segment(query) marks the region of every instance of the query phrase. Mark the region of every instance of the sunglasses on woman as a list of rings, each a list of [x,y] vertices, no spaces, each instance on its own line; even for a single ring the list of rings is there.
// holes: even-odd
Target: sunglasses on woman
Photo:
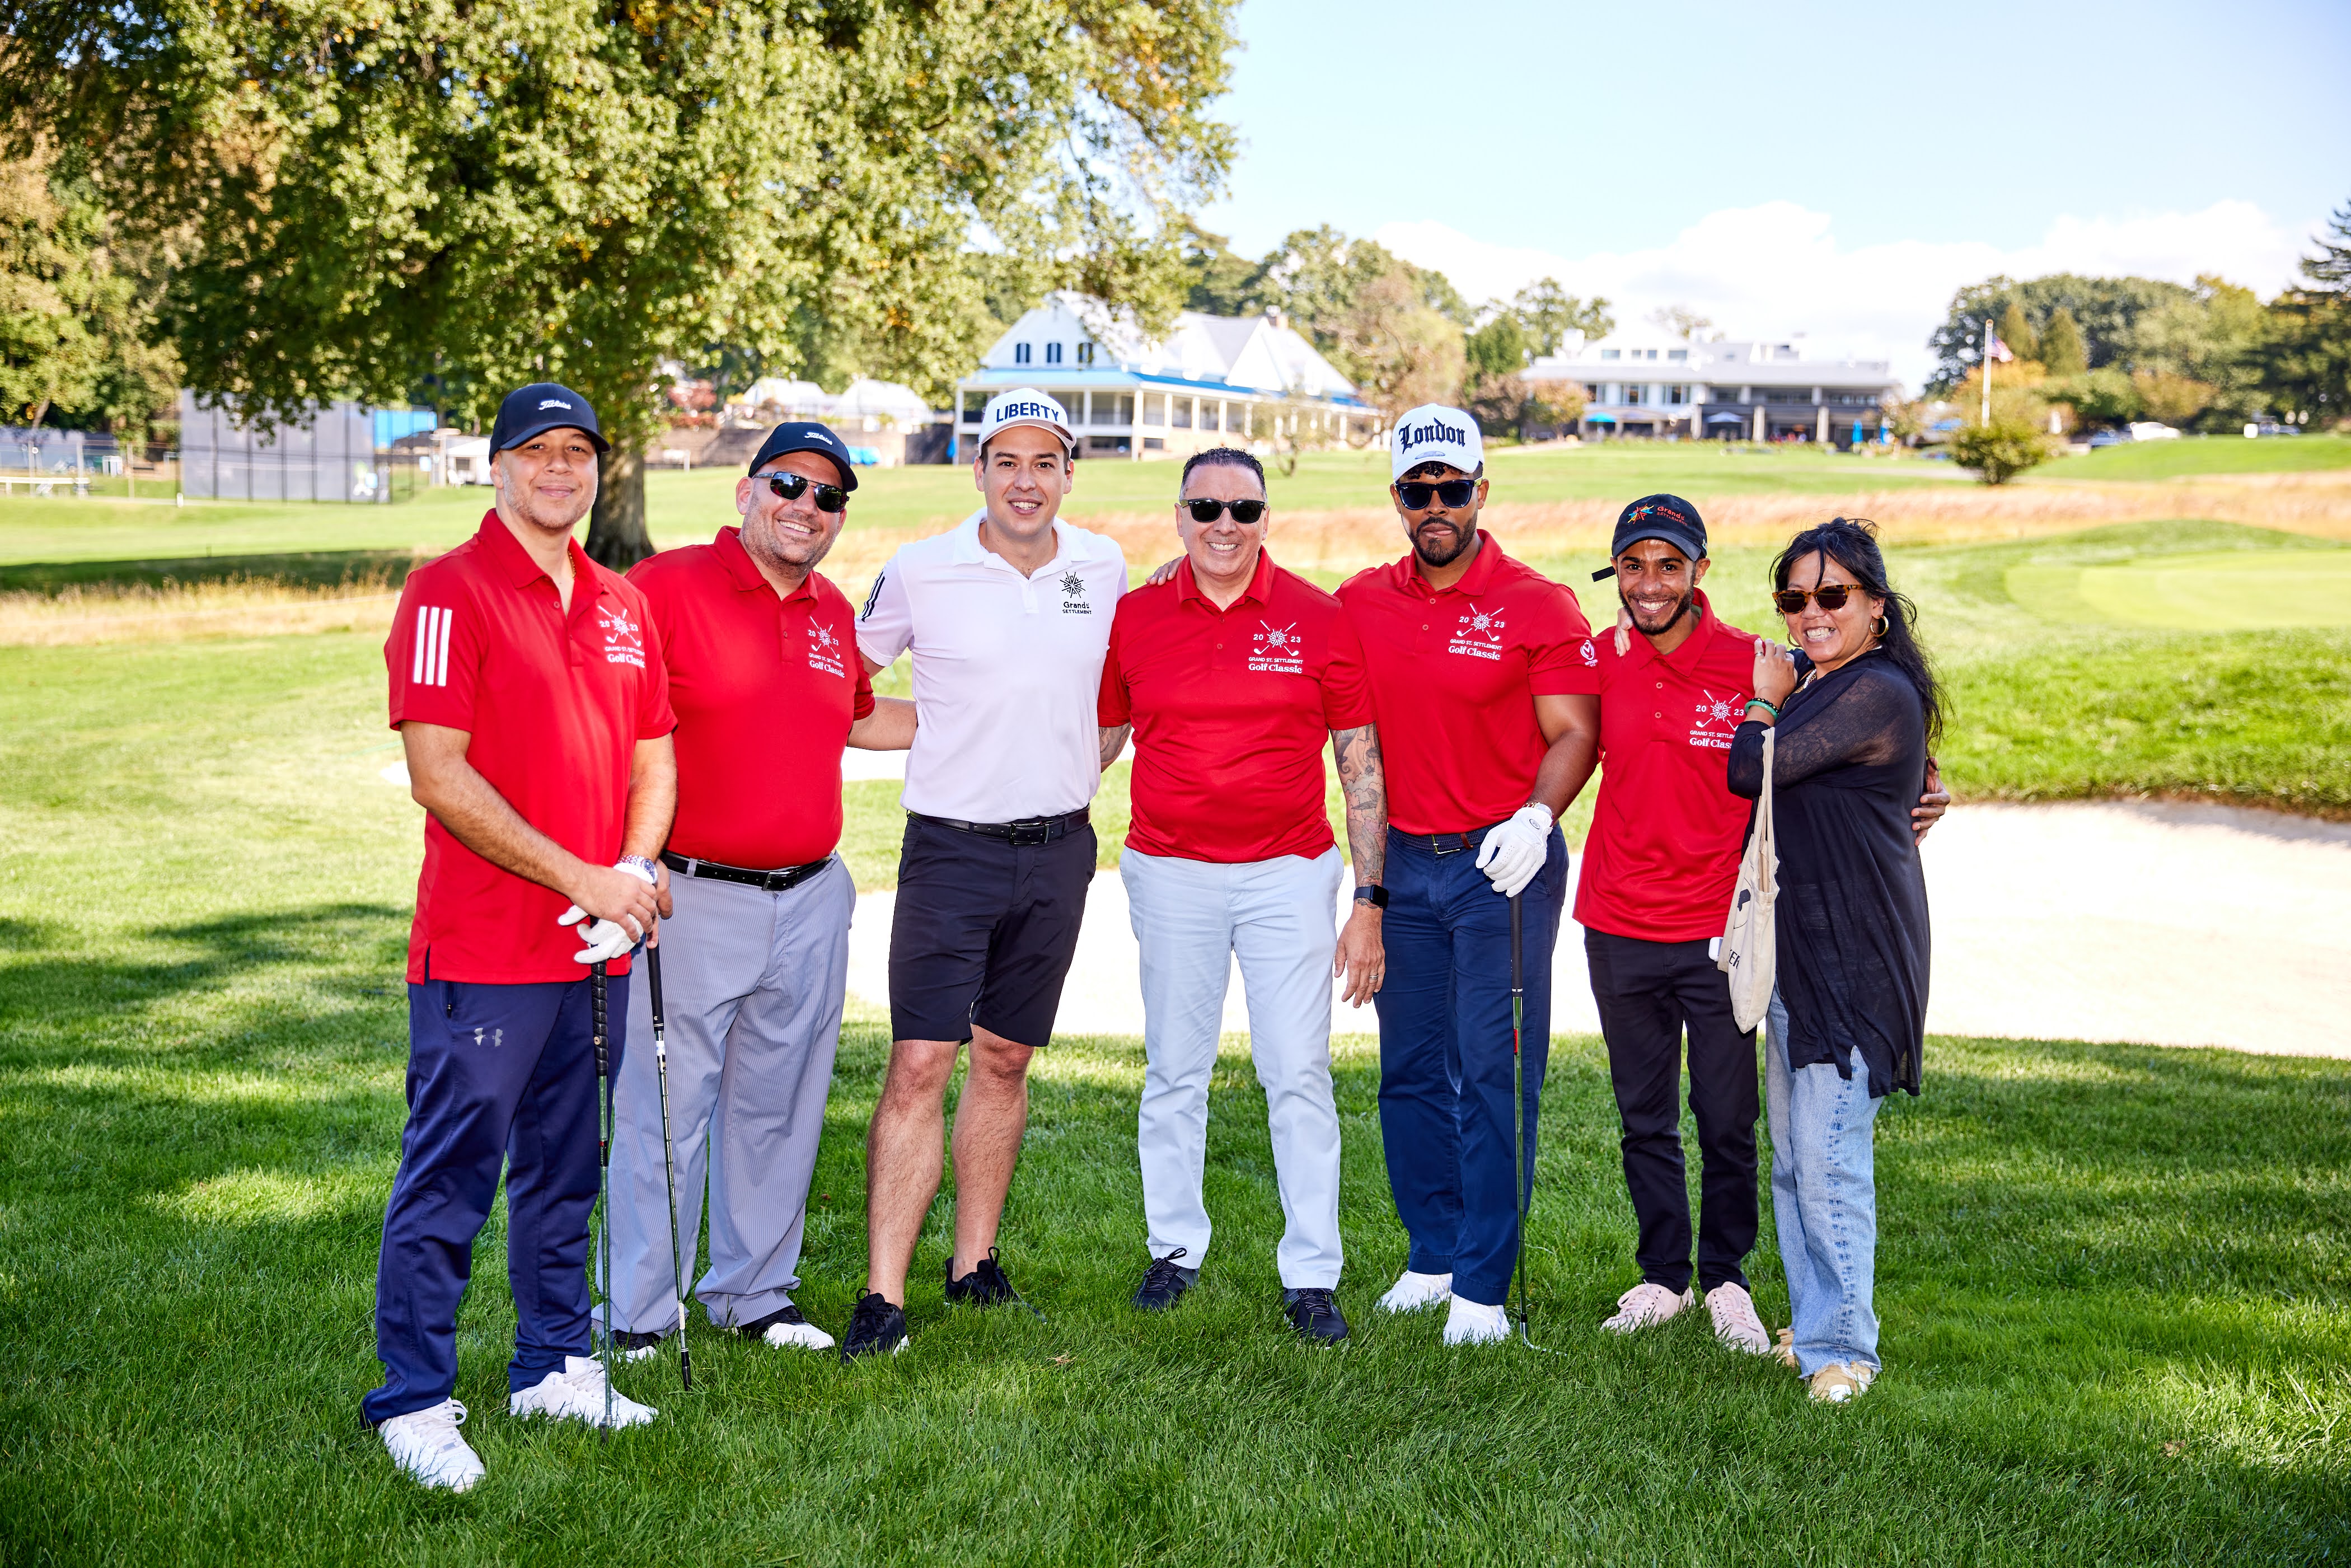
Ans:
[[[1815,601],[1823,612],[1833,613],[1843,609],[1851,596],[1866,592],[1855,584],[1824,584],[1814,590],[1783,589],[1772,593],[1773,601],[1780,612],[1787,616],[1802,613],[1808,601]]]
[[[1177,504],[1186,509],[1194,521],[1204,525],[1212,524],[1228,509],[1236,523],[1244,526],[1254,525],[1264,516],[1268,504],[1263,500],[1245,499],[1228,502],[1215,499],[1200,498],[1182,501]]]
[[[764,480],[774,496],[787,502],[797,500],[814,485],[813,503],[817,509],[827,514],[836,514],[843,511],[849,498],[846,490],[836,485],[814,482],[803,475],[785,472],[756,476]]]
[[[1407,481],[1395,484],[1393,487],[1395,494],[1407,510],[1418,511],[1429,508],[1433,496],[1447,508],[1458,508],[1467,506],[1474,496],[1477,483],[1476,479],[1465,478],[1434,483]]]

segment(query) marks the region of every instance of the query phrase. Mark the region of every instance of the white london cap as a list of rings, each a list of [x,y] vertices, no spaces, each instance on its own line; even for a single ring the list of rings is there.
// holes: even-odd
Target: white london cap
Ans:
[[[998,394],[987,403],[980,423],[979,442],[982,446],[996,434],[1014,426],[1031,425],[1050,430],[1060,436],[1066,447],[1075,445],[1069,418],[1062,405],[1049,394],[1034,388],[1017,388]]]
[[[1447,464],[1466,475],[1474,474],[1482,464],[1482,441],[1477,423],[1468,415],[1458,409],[1437,403],[1416,407],[1399,419],[1392,434],[1392,479],[1400,479],[1413,468],[1432,462]]]

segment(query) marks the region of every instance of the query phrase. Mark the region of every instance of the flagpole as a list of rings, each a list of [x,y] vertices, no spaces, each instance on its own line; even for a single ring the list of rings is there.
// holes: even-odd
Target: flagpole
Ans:
[[[1983,323],[1981,363],[1983,371],[1981,395],[1981,423],[1988,427],[1990,421],[1991,391],[1993,358],[1992,346],[1994,341],[1992,319],[1985,318]]]

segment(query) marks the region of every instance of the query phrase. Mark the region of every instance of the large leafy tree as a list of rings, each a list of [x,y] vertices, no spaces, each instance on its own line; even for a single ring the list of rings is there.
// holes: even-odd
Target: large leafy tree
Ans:
[[[1945,320],[1928,340],[1938,363],[1926,390],[1942,396],[1959,384],[1980,361],[1981,323],[1987,319],[2001,319],[2011,304],[2017,307],[2035,338],[2047,329],[2052,316],[2061,308],[2069,314],[2086,347],[2086,368],[2101,368],[2126,356],[2132,329],[2143,313],[2168,304],[2194,298],[2194,291],[2181,285],[2140,277],[2098,278],[2062,274],[2022,281],[1998,276],[1956,292]]]
[[[2287,414],[2302,414],[2322,428],[2351,418],[2351,204],[2332,214],[2326,232],[2317,238],[2317,254],[2304,257],[2300,267],[2304,281],[2271,303],[2264,338],[2262,391]]]
[[[94,174],[112,210],[188,236],[164,315],[193,380],[262,418],[283,419],[333,395],[396,400],[424,385],[477,421],[505,388],[540,377],[567,381],[593,400],[616,442],[589,542],[598,559],[622,565],[647,551],[637,455],[662,418],[656,365],[737,344],[774,371],[885,372],[935,392],[965,367],[987,320],[988,254],[1024,263],[1033,292],[1074,286],[1161,320],[1181,301],[1180,262],[1155,214],[1214,189],[1230,163],[1231,134],[1204,111],[1227,83],[1230,0],[537,0],[517,6],[458,0],[1,0],[0,103],[63,140],[107,150]]]

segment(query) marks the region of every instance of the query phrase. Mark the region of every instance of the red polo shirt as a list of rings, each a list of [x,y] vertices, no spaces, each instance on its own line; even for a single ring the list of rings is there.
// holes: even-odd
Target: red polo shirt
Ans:
[[[1143,853],[1222,863],[1251,862],[1284,856],[1315,857],[1332,848],[1321,756],[1329,731],[1364,726],[1374,717],[1357,638],[1338,600],[1261,554],[1243,596],[1221,612],[1199,589],[1187,558],[1168,582],[1127,592],[1115,613],[1097,703],[1101,726],[1134,725],[1129,844]]]
[[[1458,584],[1440,591],[1431,589],[1410,554],[1393,565],[1364,570],[1342,586],[1338,595],[1363,642],[1381,733],[1390,824],[1414,834],[1465,832],[1504,820],[1526,804],[1547,747],[1535,717],[1534,696],[1597,693],[1596,654],[1586,621],[1573,591],[1507,556],[1491,536],[1480,529],[1478,557]]]
[[[492,509],[471,541],[408,575],[385,650],[392,727],[413,721],[469,732],[466,759],[528,823],[591,865],[611,865],[621,852],[633,747],[674,727],[658,638],[642,592],[569,543],[574,585],[568,615],[556,586]],[[589,972],[571,956],[580,946],[579,928],[556,925],[569,899],[484,861],[428,814],[407,978],[509,984],[577,980]]]
[[[1659,942],[1684,942],[1722,936],[1752,804],[1727,788],[1727,756],[1751,688],[1754,635],[1720,622],[1700,591],[1701,623],[1671,654],[1660,655],[1646,637],[1633,632],[1626,654],[1616,654],[1613,633],[1600,636],[1603,769],[1574,915],[1580,925],[1614,935]]]
[[[645,594],[660,629],[677,724],[678,805],[668,847],[679,855],[768,871],[821,860],[837,847],[842,825],[841,762],[851,726],[873,712],[874,697],[854,643],[852,607],[834,584],[812,571],[790,595],[778,596],[742,546],[739,529],[728,526],[710,544],[664,551],[633,568],[629,580]]]

